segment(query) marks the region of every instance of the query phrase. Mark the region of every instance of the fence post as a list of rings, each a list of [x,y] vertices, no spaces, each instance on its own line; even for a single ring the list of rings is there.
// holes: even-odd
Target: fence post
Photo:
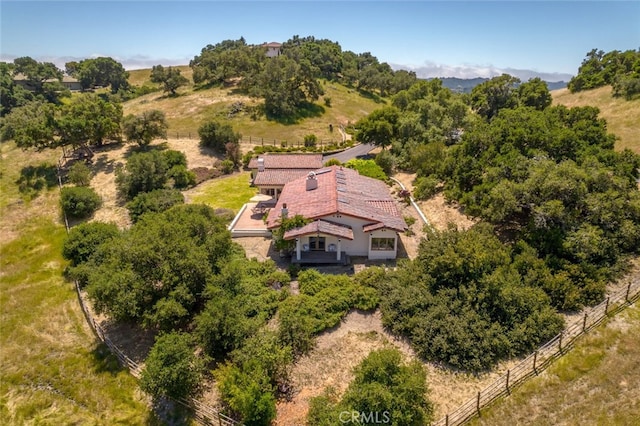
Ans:
[[[583,332],[587,331],[586,330],[586,326],[588,314],[586,311],[584,316],[583,323]]]
[[[445,426],[449,426],[449,416],[450,415],[446,414],[445,421]]]
[[[480,410],[480,397],[481,393],[482,392],[478,391],[477,396],[477,412],[479,417],[481,415]]]
[[[218,413],[218,420],[219,426],[222,426],[222,421],[219,411]]]
[[[510,374],[510,370],[507,370],[506,383],[506,389],[508,394],[510,394],[509,384]]]
[[[562,342],[563,332],[561,332],[559,336],[559,352],[562,353]]]
[[[264,140],[265,139],[261,138],[261,143],[263,147],[264,145]]]
[[[625,299],[628,303],[629,300],[629,297],[631,284],[631,280],[629,280],[629,282],[626,292]]]
[[[533,366],[533,368],[535,375],[538,375],[537,368],[536,369],[536,364],[538,353],[537,349],[534,353]]]
[[[188,138],[191,139],[191,134],[190,131],[188,134]]]
[[[605,315],[608,315],[608,308],[610,300],[610,297],[607,297],[605,307]]]

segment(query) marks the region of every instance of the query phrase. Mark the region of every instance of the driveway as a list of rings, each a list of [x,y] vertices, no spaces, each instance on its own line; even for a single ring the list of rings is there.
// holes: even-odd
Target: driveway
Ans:
[[[338,159],[341,163],[344,163],[351,159],[367,155],[371,151],[376,147],[372,144],[360,144],[342,152],[335,154],[326,155],[322,158],[324,163],[330,159],[334,158]]]

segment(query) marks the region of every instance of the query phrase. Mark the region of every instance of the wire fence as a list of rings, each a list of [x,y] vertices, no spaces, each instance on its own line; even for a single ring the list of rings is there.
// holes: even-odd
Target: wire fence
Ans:
[[[608,317],[620,311],[640,298],[640,278],[635,277],[629,281],[627,286],[608,297],[600,304],[592,308],[585,309],[583,316],[572,323],[563,331],[526,358],[515,367],[511,369],[454,411],[432,424],[432,426],[457,426],[465,423],[477,415],[481,415],[481,410],[499,398],[509,394],[513,388],[523,383],[528,379],[538,374],[550,365],[553,361],[561,356],[573,346],[578,338],[600,324]]]
[[[109,338],[105,330],[93,316],[82,295],[79,284],[76,280],[74,283],[79,303],[86,320],[98,339],[105,344],[116,357],[122,366],[127,368],[130,373],[139,380],[142,374],[142,366],[131,359]],[[203,425],[230,426],[241,426],[241,423],[235,420],[194,398],[171,399],[171,400],[191,410],[194,419]],[[62,190],[62,181],[61,177],[62,159],[60,159],[57,166],[58,182],[60,190]],[[66,213],[63,211],[66,232],[69,233],[70,229]]]

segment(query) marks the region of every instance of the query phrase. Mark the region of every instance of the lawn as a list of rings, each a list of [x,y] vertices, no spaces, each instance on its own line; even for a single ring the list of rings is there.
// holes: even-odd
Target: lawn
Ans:
[[[637,425],[640,418],[640,346],[640,303],[636,303],[580,340],[574,349],[557,361],[542,374],[526,383],[509,397],[482,411],[482,417],[472,420],[472,425],[628,425]]]
[[[243,205],[249,201],[257,192],[257,188],[249,186],[250,178],[250,172],[241,172],[230,176],[218,178],[204,183],[193,189],[185,192],[185,194],[191,203],[203,203],[215,208],[223,208],[230,209],[237,213]]]
[[[61,247],[66,234],[58,215],[58,188],[50,182],[49,169],[58,154],[52,150],[37,154],[18,150],[13,143],[2,143],[1,204],[0,287],[0,425],[42,424],[157,424],[146,398],[139,390],[136,381],[94,337],[81,311],[73,285],[62,278],[66,263],[61,256]],[[19,185],[25,175],[31,176],[31,166],[37,169],[36,178],[21,189]]]

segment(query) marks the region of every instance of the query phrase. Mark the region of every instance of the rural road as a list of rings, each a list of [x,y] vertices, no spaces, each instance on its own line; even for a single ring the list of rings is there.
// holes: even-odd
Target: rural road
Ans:
[[[323,163],[330,159],[334,158],[338,159],[342,163],[343,163],[351,159],[366,155],[376,147],[371,144],[360,144],[342,152],[335,154],[325,155],[323,158]]]

